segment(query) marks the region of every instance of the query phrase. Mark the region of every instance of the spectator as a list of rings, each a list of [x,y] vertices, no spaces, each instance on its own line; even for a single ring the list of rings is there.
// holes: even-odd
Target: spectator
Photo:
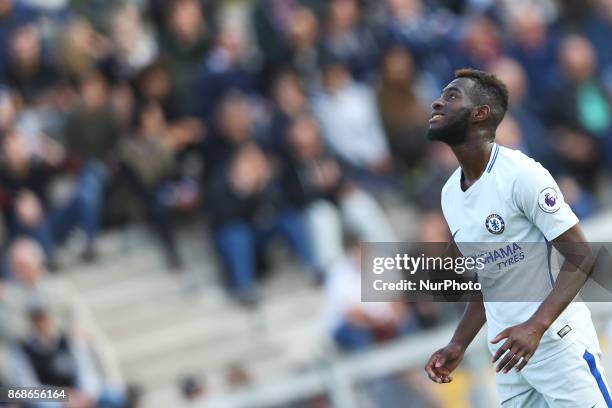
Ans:
[[[97,407],[120,408],[124,407],[125,401],[122,392],[108,387],[96,369],[96,357],[87,345],[68,332],[62,331],[55,323],[49,312],[44,305],[30,306],[29,315],[31,326],[30,333],[22,340],[12,352],[12,384],[19,386],[27,386],[31,387],[42,386],[67,387],[71,405],[78,408]]]
[[[528,86],[523,91],[526,95],[521,104],[525,104],[525,111],[540,111],[545,100],[547,90],[550,86],[550,72],[554,70],[558,43],[556,36],[549,29],[542,6],[535,3],[527,5],[510,5],[508,16],[508,26],[510,30],[509,49],[509,54],[522,67],[523,75],[527,78],[523,80]]]
[[[29,24],[20,27],[13,32],[10,38],[9,45],[10,56],[6,74],[6,79],[9,84],[20,92],[26,103],[36,104],[48,99],[50,93],[53,89],[61,80],[59,73],[52,64],[43,57],[43,53],[41,41],[38,31],[33,24]]]
[[[82,256],[85,261],[92,261],[96,255],[94,244],[100,225],[105,186],[109,177],[109,171],[108,164],[115,151],[119,138],[118,124],[109,103],[108,86],[104,77],[99,73],[93,72],[83,78],[79,86],[81,105],[67,120],[65,127],[65,136],[68,153],[79,167],[78,175],[73,195],[65,205],[54,221],[53,231],[59,241],[64,241],[73,227],[78,226],[84,231],[86,241]]]
[[[115,48],[115,58],[119,64],[119,73],[122,78],[131,78],[140,70],[152,62],[157,55],[158,49],[153,33],[146,28],[140,18],[139,10],[133,5],[125,5],[115,11],[112,20],[112,38]]]
[[[229,90],[238,90],[248,95],[253,95],[257,89],[254,75],[246,66],[245,46],[237,34],[226,29],[219,34],[214,47],[200,68],[198,75],[198,106],[200,118],[209,124],[218,104]]]
[[[555,133],[558,141],[554,146],[567,168],[583,188],[593,191],[595,175],[604,158],[601,153],[609,150],[612,131],[611,107],[602,85],[595,76],[597,65],[595,53],[590,43],[582,36],[572,35],[565,38],[562,43],[559,57],[560,61],[561,77],[549,96],[547,107],[547,120]]]
[[[237,90],[230,90],[223,97],[216,110],[215,120],[213,124],[213,134],[203,144],[203,151],[206,177],[212,175],[217,169],[226,165],[236,151],[245,144],[252,142],[267,146],[268,142],[255,132],[257,126],[254,105],[246,95]]]
[[[206,94],[194,94],[194,86],[197,86],[197,72],[201,63],[211,46],[213,35],[212,28],[204,18],[202,6],[198,0],[178,0],[164,4],[166,20],[160,32],[160,41],[163,59],[169,62],[169,72],[173,88],[178,96],[177,101],[179,105],[177,110],[185,115],[193,115],[199,105],[200,101],[195,99],[196,95],[201,97]]]
[[[376,63],[377,57],[377,42],[372,32],[362,23],[360,6],[356,0],[330,0],[328,5],[325,33],[322,39],[322,52],[328,57],[342,62],[356,78],[361,80],[365,79]]]
[[[112,45],[108,38],[97,32],[89,21],[81,16],[77,16],[69,21],[66,28],[60,32],[60,57],[61,65],[65,74],[72,80],[78,80],[88,74],[92,71],[110,65],[110,61],[112,49]]]
[[[412,333],[418,330],[418,324],[412,310],[407,304],[399,302],[361,302],[361,249],[359,242],[351,239],[348,243],[346,256],[334,266],[325,287],[326,302],[325,321],[330,334],[339,348],[346,351],[362,351],[382,340],[387,340],[400,335]]]
[[[502,58],[491,67],[491,71],[506,84],[509,95],[509,100],[508,113],[516,122],[522,135],[524,152],[532,157],[541,163],[548,169],[554,173],[561,171],[559,167],[558,158],[551,145],[552,141],[548,132],[541,120],[530,107],[533,106],[534,101],[529,99],[530,98],[527,92],[528,84],[525,72],[520,64],[515,60],[508,58]]]
[[[412,57],[405,49],[397,47],[387,51],[383,58],[381,73],[381,82],[379,86],[377,96],[378,106],[388,143],[396,164],[400,164],[409,170],[418,167],[423,159],[427,158],[426,152],[428,144],[423,136],[426,132],[425,128],[429,115],[419,97],[418,91],[415,87],[415,69]]]
[[[346,162],[354,167],[353,173],[357,174],[363,179],[372,174],[379,175],[389,172],[392,164],[389,150],[376,107],[375,97],[367,86],[353,80],[346,66],[337,62],[330,62],[323,69],[323,91],[318,94],[313,101],[312,106],[314,112],[322,125],[323,135],[326,141],[335,153]]]
[[[174,154],[181,146],[181,141],[175,138],[165,121],[161,107],[157,104],[152,102],[141,108],[138,114],[137,134],[133,137],[122,141],[120,148],[120,155],[123,165],[122,170],[133,191],[145,207],[148,220],[153,224],[162,244],[166,257],[168,266],[174,270],[181,269],[182,263],[176,242],[174,227],[170,212],[172,203],[164,200],[164,189],[170,188],[170,178],[175,172]]]
[[[46,313],[52,321],[57,332],[69,334],[77,342],[84,344],[95,353],[99,372],[103,379],[105,384],[114,389],[123,390],[123,382],[114,356],[109,347],[105,338],[101,335],[90,314],[89,310],[71,287],[61,280],[47,275],[43,265],[44,256],[39,246],[32,240],[25,238],[20,238],[10,245],[9,252],[9,263],[11,275],[11,279],[7,285],[5,297],[7,301],[6,306],[11,312],[12,318],[2,338],[18,342],[27,336],[29,324],[28,312],[33,307],[43,305]]]
[[[395,236],[384,213],[375,200],[366,192],[351,184],[345,177],[341,163],[324,149],[316,122],[310,116],[303,116],[295,119],[288,129],[286,137],[286,150],[288,155],[284,161],[283,171],[285,190],[294,207],[303,209],[310,234],[313,249],[318,268],[325,271],[339,259],[343,252],[342,247],[343,225],[363,241],[383,242],[394,241]]]
[[[0,0],[0,71],[4,72],[7,68],[9,56],[9,39],[12,32],[19,27],[34,22],[36,19],[36,11],[22,2],[23,1],[9,0]]]
[[[287,154],[283,150],[285,147],[285,135],[288,127],[293,120],[309,111],[308,101],[304,92],[303,84],[295,72],[291,71],[285,71],[276,76],[273,88],[274,108],[271,121],[266,139],[262,141],[264,146],[267,150],[272,151],[279,155]]]
[[[214,241],[226,269],[232,289],[240,301],[247,305],[253,305],[256,301],[254,282],[256,271],[256,256],[260,256],[272,237],[282,236],[287,242],[304,267],[316,278],[315,266],[305,228],[298,213],[286,203],[270,164],[259,148],[252,144],[241,145],[226,165],[218,169],[211,182],[209,201]]]
[[[57,267],[54,257],[51,225],[52,208],[47,192],[51,170],[60,163],[63,158],[63,149],[56,143],[47,137],[40,141],[46,154],[39,156],[29,154],[23,136],[14,128],[2,138],[2,152],[3,164],[0,168],[0,176],[1,190],[5,201],[3,211],[12,236],[27,235],[34,237],[44,249],[48,265],[53,268]]]

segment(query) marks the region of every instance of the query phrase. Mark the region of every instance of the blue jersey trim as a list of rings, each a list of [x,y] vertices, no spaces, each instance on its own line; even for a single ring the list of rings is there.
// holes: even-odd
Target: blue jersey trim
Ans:
[[[487,170],[488,174],[491,171],[496,160],[499,150],[499,145],[496,144],[495,146],[495,150],[493,153],[491,162],[488,167]]]
[[[608,408],[612,408],[612,400],[601,375],[596,365],[595,359],[592,354],[585,350],[583,358],[587,363],[590,371],[593,377],[594,377],[601,392]]]

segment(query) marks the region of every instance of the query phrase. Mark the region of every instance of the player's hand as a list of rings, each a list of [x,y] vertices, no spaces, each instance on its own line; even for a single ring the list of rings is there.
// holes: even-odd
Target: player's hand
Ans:
[[[462,360],[464,355],[465,349],[458,344],[450,342],[447,346],[434,352],[427,363],[424,368],[431,380],[438,383],[448,383],[452,381],[451,372],[455,370]]]
[[[524,367],[535,352],[546,329],[536,322],[530,319],[523,323],[506,329],[499,333],[495,338],[491,340],[491,344],[498,344],[502,339],[507,339],[497,351],[492,360],[493,364],[503,356],[496,368],[496,372],[502,371],[506,373],[516,366],[515,370],[518,372]]]

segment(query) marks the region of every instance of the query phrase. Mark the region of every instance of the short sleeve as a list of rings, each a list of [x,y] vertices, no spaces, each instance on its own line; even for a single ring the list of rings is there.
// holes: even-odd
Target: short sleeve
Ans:
[[[549,172],[538,163],[534,163],[521,170],[515,183],[514,198],[518,207],[524,214],[544,235],[547,240],[551,241],[578,223],[578,219],[564,199],[557,184]]]

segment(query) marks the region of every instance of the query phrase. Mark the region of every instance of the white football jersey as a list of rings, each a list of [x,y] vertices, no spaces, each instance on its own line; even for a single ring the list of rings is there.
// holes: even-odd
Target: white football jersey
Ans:
[[[537,162],[522,153],[494,144],[489,161],[481,177],[464,192],[461,188],[461,167],[455,171],[442,189],[442,210],[458,248],[463,256],[482,257],[485,263],[485,269],[477,272],[484,299],[487,323],[487,336],[489,341],[506,328],[522,323],[530,318],[552,288],[558,271],[551,270],[549,242],[578,223],[578,219],[564,200],[559,188],[549,172]],[[533,359],[539,360],[560,351],[576,339],[581,338],[590,343],[595,334],[588,308],[581,302],[572,302],[544,335]],[[501,341],[497,345],[488,344],[492,353],[505,342]]]

